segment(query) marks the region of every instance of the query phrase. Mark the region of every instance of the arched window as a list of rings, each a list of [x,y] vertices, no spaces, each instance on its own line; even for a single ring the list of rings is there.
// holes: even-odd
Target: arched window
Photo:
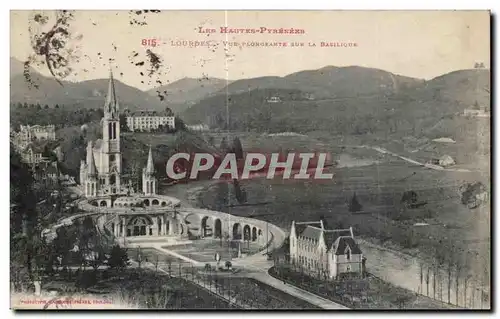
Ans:
[[[109,139],[113,139],[112,127],[112,123],[108,123],[108,135]]]
[[[348,260],[348,262],[351,258],[351,253],[349,249],[346,251],[346,260]]]

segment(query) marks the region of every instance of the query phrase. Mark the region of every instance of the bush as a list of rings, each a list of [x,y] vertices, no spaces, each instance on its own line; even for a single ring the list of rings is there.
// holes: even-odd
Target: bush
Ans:
[[[122,269],[130,265],[128,256],[126,250],[117,245],[116,245],[112,248],[110,256],[108,260],[108,266],[112,269]]]

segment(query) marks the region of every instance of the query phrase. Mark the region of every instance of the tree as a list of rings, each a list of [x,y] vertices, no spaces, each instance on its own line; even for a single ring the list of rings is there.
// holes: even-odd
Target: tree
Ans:
[[[64,267],[69,264],[70,250],[73,248],[76,237],[74,232],[70,233],[66,227],[59,227],[56,232],[58,236],[52,241],[53,249],[54,253],[56,257],[60,257],[60,266]]]
[[[231,269],[232,265],[231,261],[227,261],[225,262],[225,266],[229,271]]]
[[[222,137],[224,138],[222,139],[220,145],[220,149],[223,153],[227,153],[229,150],[229,146],[227,142],[226,137]]]
[[[241,142],[239,138],[237,137],[235,137],[233,141],[232,151],[235,153],[236,159],[243,159],[243,150]]]
[[[139,247],[137,251],[136,259],[138,263],[139,269],[141,268],[142,260],[142,255],[140,247]]]
[[[112,248],[109,259],[108,260],[108,267],[111,269],[116,269],[120,270],[125,268],[130,264],[129,261],[128,255],[126,250],[122,248],[118,245],[114,245]]]
[[[403,194],[401,201],[405,206],[409,207],[417,203],[418,199],[418,196],[416,192],[412,190],[408,190],[410,191],[405,191]]]
[[[234,179],[233,182],[233,183],[235,190],[235,194],[236,198],[241,205],[247,201],[247,196],[246,192],[240,185],[238,181],[239,180]]]
[[[459,188],[461,195],[461,203],[471,209],[476,208],[486,202],[488,198],[488,193],[486,187],[480,182],[476,182],[472,183],[466,183]]]
[[[99,267],[99,266],[103,265],[106,260],[104,249],[100,242],[100,238],[94,237],[92,248],[90,252],[90,258],[87,259],[89,264],[94,270],[96,273]]]
[[[174,119],[175,127],[175,131],[186,131],[187,129],[186,125],[185,124],[181,118],[177,116],[176,115]]]
[[[49,106],[46,104],[45,103],[44,109],[49,109]]]
[[[174,114],[172,110],[168,107],[167,108],[166,106],[165,111],[166,116],[173,116]]]
[[[120,130],[123,132],[128,132],[129,130],[128,128],[126,114],[122,113],[119,116]]]
[[[38,217],[38,212],[36,208],[37,197],[33,188],[33,178],[29,167],[21,161],[20,155],[16,152],[14,147],[10,144],[10,192],[11,206],[10,210],[11,258],[11,265],[19,271],[25,271],[28,279],[32,281],[36,279],[35,277],[37,249],[36,242],[40,234],[37,226],[39,222]],[[19,255],[16,251],[22,252]],[[19,281],[18,284],[23,284]]]
[[[41,110],[41,106],[38,102],[36,105],[36,108],[37,110]]]
[[[204,267],[205,271],[207,271],[207,272],[211,270],[211,265],[208,263],[206,263]]]
[[[362,207],[362,206],[359,202],[357,198],[355,191],[353,195],[349,204],[349,211],[352,212],[356,212],[361,211]]]

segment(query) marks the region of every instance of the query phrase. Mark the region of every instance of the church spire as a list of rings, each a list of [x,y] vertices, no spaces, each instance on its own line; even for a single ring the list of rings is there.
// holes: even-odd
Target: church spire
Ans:
[[[152,153],[151,147],[149,148],[148,161],[147,159],[146,173],[153,174],[154,174],[155,171],[154,168]]]
[[[89,141],[88,145],[87,154],[87,158],[88,172],[89,176],[93,176],[97,174],[97,171],[94,158],[93,151],[92,141]]]
[[[105,104],[104,110],[105,114],[109,112],[112,116],[118,113],[119,106],[117,101],[115,89],[113,76],[112,71],[110,66],[110,74],[109,78],[108,91]]]

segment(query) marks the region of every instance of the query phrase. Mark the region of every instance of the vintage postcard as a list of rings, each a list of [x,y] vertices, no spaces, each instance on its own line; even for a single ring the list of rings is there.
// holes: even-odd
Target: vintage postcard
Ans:
[[[172,11],[143,9],[131,11],[10,11],[10,280],[12,309],[141,309],[338,310],[491,309],[490,11]]]

